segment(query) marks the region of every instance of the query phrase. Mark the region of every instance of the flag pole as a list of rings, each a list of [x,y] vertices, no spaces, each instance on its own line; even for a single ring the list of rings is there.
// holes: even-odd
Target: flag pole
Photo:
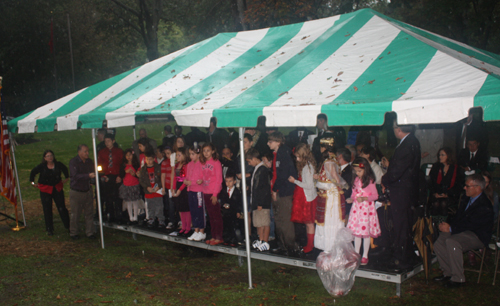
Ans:
[[[0,75],[0,99],[1,125],[1,141],[0,145],[1,149],[1,181],[2,195],[14,206],[16,219],[16,227],[11,229],[14,231],[18,231],[21,229],[25,228],[25,226],[20,227],[18,217],[17,200],[15,188],[12,178],[12,162],[10,156],[10,152],[12,152],[16,178],[19,191],[20,192],[18,175],[16,161],[15,162],[14,146],[11,141],[11,135],[8,131],[4,106],[1,95],[2,83],[2,78]],[[26,222],[24,213],[24,209],[21,197],[21,204],[23,215],[23,226]]]
[[[19,200],[21,204],[21,210],[23,218],[23,222],[24,226],[23,227],[19,227],[18,222],[18,215],[17,204],[15,209],[16,215],[16,227],[11,230],[18,231],[26,226],[26,222],[24,209],[21,190],[19,180],[19,178],[17,166],[15,154],[15,142],[11,141],[10,140],[11,145],[12,159],[14,167],[14,171],[16,178],[16,182],[19,194]],[[12,139],[12,135],[13,134],[9,133],[9,138]]]

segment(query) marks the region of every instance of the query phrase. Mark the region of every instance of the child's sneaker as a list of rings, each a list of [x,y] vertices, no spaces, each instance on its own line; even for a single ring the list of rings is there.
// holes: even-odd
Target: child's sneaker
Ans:
[[[199,232],[199,237],[198,235],[197,239],[193,239],[196,241],[201,241],[206,239],[206,234],[204,233]]]
[[[263,241],[261,241],[257,239],[258,240],[256,240],[252,243],[252,247],[255,249],[257,249],[260,245],[262,242]]]
[[[267,251],[271,250],[270,249],[270,246],[268,242],[262,241],[260,245],[259,245],[257,249],[262,252]]]
[[[182,221],[179,221],[178,224],[178,229],[182,229]]]
[[[161,223],[160,221],[158,227],[161,228],[165,228],[166,226],[165,222],[161,221]]]
[[[172,236],[178,236],[178,232],[177,231],[174,231],[168,235]]]
[[[149,220],[147,222],[147,227],[150,228],[154,227],[155,220],[153,219]]]
[[[363,257],[361,260],[361,265],[367,265],[368,263],[368,258]]]
[[[170,221],[166,227],[166,229],[173,229],[173,223],[171,222]]]
[[[187,238],[188,240],[192,241],[198,238],[198,237],[200,233],[201,232],[194,232],[191,236]]]

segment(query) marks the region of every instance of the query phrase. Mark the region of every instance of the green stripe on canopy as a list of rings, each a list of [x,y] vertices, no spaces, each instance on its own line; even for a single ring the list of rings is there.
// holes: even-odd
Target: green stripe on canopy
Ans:
[[[367,11],[363,12],[359,11],[358,15],[354,13],[341,15],[340,19],[336,21],[334,25],[313,42],[308,45],[303,51],[299,53],[282,65],[272,73],[257,84],[254,85],[222,108],[214,110],[214,115],[218,120],[219,126],[255,126],[258,117],[263,115],[262,109],[271,104],[279,98],[281,94],[289,90],[299,82],[346,42],[357,31],[374,16]]]
[[[205,41],[185,52],[143,79],[142,82],[138,82],[131,86],[125,91],[115,97],[91,112],[80,116],[80,119],[83,123],[81,128],[98,128],[102,127],[102,123],[106,118],[106,114],[122,107],[146,93],[150,90],[175,77],[180,73],[193,65],[226,43],[238,33],[226,33],[220,34],[213,38]]]
[[[215,92],[219,90],[229,83],[257,65],[273,54],[291,39],[300,31],[302,24],[291,25],[269,29],[264,38],[246,52],[240,56],[235,60],[199,83],[164,103],[168,103],[170,105],[165,107],[168,111],[185,109],[204,98],[209,97],[211,93]],[[135,114],[143,114],[158,111],[160,107],[156,107],[147,112],[139,112]]]
[[[495,120],[499,120],[500,108],[500,90],[499,92],[500,84],[500,79],[492,75],[488,75],[485,82],[482,87],[476,95],[474,99],[474,106],[479,106],[483,108],[483,119],[486,121]]]
[[[54,126],[57,122],[57,117],[72,113],[73,112],[84,105],[91,100],[96,97],[110,87],[118,82],[138,69],[138,67],[131,70],[96,84],[87,88],[75,97],[58,109],[51,115],[45,118],[39,119],[37,120],[38,132],[49,132],[54,130]]]
[[[435,54],[437,50],[427,45],[419,47],[421,42],[401,31],[392,42],[358,79],[345,91],[331,103],[322,107],[322,111],[328,115],[330,125],[336,125],[345,126],[354,121],[360,121],[364,125],[381,125],[384,120],[385,113],[391,111],[392,102],[400,98],[420,75]],[[400,69],[403,62],[405,66],[404,72]]]

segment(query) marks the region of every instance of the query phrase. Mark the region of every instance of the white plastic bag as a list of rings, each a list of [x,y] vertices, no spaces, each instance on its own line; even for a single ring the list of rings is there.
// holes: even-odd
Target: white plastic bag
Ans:
[[[356,270],[359,268],[360,262],[360,255],[356,253],[352,244],[353,236],[350,230],[346,228],[343,228],[338,231],[336,239],[331,250],[320,253],[316,261],[316,268],[326,290],[333,296],[340,296],[347,295],[354,283]]]

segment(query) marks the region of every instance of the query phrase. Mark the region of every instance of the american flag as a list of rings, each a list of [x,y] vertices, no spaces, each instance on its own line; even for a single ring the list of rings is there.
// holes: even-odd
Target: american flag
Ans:
[[[1,139],[0,164],[1,178],[0,191],[1,195],[7,199],[11,203],[17,208],[17,198],[14,179],[12,166],[10,158],[10,141],[9,134],[7,126],[7,121],[5,117],[4,104],[2,100],[1,90],[2,88],[2,80],[0,76],[0,107],[2,123],[1,126]]]

